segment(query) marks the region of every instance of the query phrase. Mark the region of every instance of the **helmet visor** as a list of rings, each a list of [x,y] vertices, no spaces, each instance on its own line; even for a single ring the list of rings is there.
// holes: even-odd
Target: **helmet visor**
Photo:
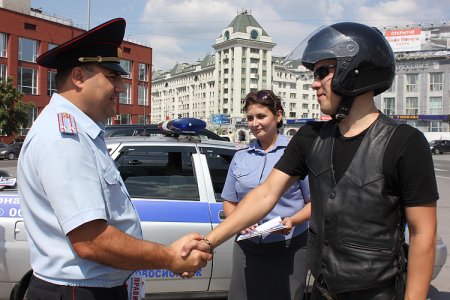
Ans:
[[[293,52],[288,55],[285,60],[284,66],[286,70],[291,71],[294,66],[298,66],[301,63],[307,68],[311,70],[314,68],[314,64],[321,60],[328,59],[336,59],[346,57],[353,57],[359,52],[359,45],[350,37],[346,36],[337,30],[330,26],[322,26],[316,30],[306,38],[295,48]]]

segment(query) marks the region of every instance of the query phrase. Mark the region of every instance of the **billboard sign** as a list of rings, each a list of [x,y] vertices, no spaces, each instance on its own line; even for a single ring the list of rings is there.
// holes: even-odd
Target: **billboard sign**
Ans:
[[[215,124],[220,124],[218,125],[226,124],[226,125],[231,123],[230,120],[231,120],[230,115],[226,114],[213,114],[211,120],[212,123]]]
[[[391,46],[394,52],[417,51],[419,51],[421,47],[421,28],[407,28],[409,29],[388,30],[384,33],[387,40]]]

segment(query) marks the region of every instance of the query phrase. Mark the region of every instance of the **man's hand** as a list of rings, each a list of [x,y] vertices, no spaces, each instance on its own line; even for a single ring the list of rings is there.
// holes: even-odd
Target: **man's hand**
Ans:
[[[185,258],[190,255],[191,251],[196,250],[208,253],[210,252],[210,246],[204,240],[203,241],[201,235],[200,238],[195,239],[191,239],[191,240],[186,242],[183,246],[180,253],[181,257]]]
[[[173,250],[174,258],[171,264],[168,268],[171,271],[177,274],[180,274],[184,277],[192,277],[198,269],[205,267],[208,261],[212,259],[212,254],[209,253],[209,247],[203,240],[201,242],[202,236],[196,233],[192,233],[184,236],[170,245],[169,247]],[[185,245],[190,242],[197,242],[201,243],[206,244],[205,247],[191,248],[186,255],[180,255],[183,251]]]

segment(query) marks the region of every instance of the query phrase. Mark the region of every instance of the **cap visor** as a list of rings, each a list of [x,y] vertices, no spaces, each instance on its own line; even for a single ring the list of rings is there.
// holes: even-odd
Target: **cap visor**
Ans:
[[[122,75],[129,75],[129,73],[124,70],[119,63],[105,62],[101,63],[99,63],[99,65],[110,70],[116,71]]]

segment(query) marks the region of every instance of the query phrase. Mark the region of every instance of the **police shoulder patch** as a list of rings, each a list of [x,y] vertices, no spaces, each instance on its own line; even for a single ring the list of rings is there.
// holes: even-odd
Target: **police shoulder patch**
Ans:
[[[58,122],[59,130],[61,133],[70,134],[77,134],[77,129],[75,120],[73,116],[68,113],[64,112],[57,113],[58,117]]]

